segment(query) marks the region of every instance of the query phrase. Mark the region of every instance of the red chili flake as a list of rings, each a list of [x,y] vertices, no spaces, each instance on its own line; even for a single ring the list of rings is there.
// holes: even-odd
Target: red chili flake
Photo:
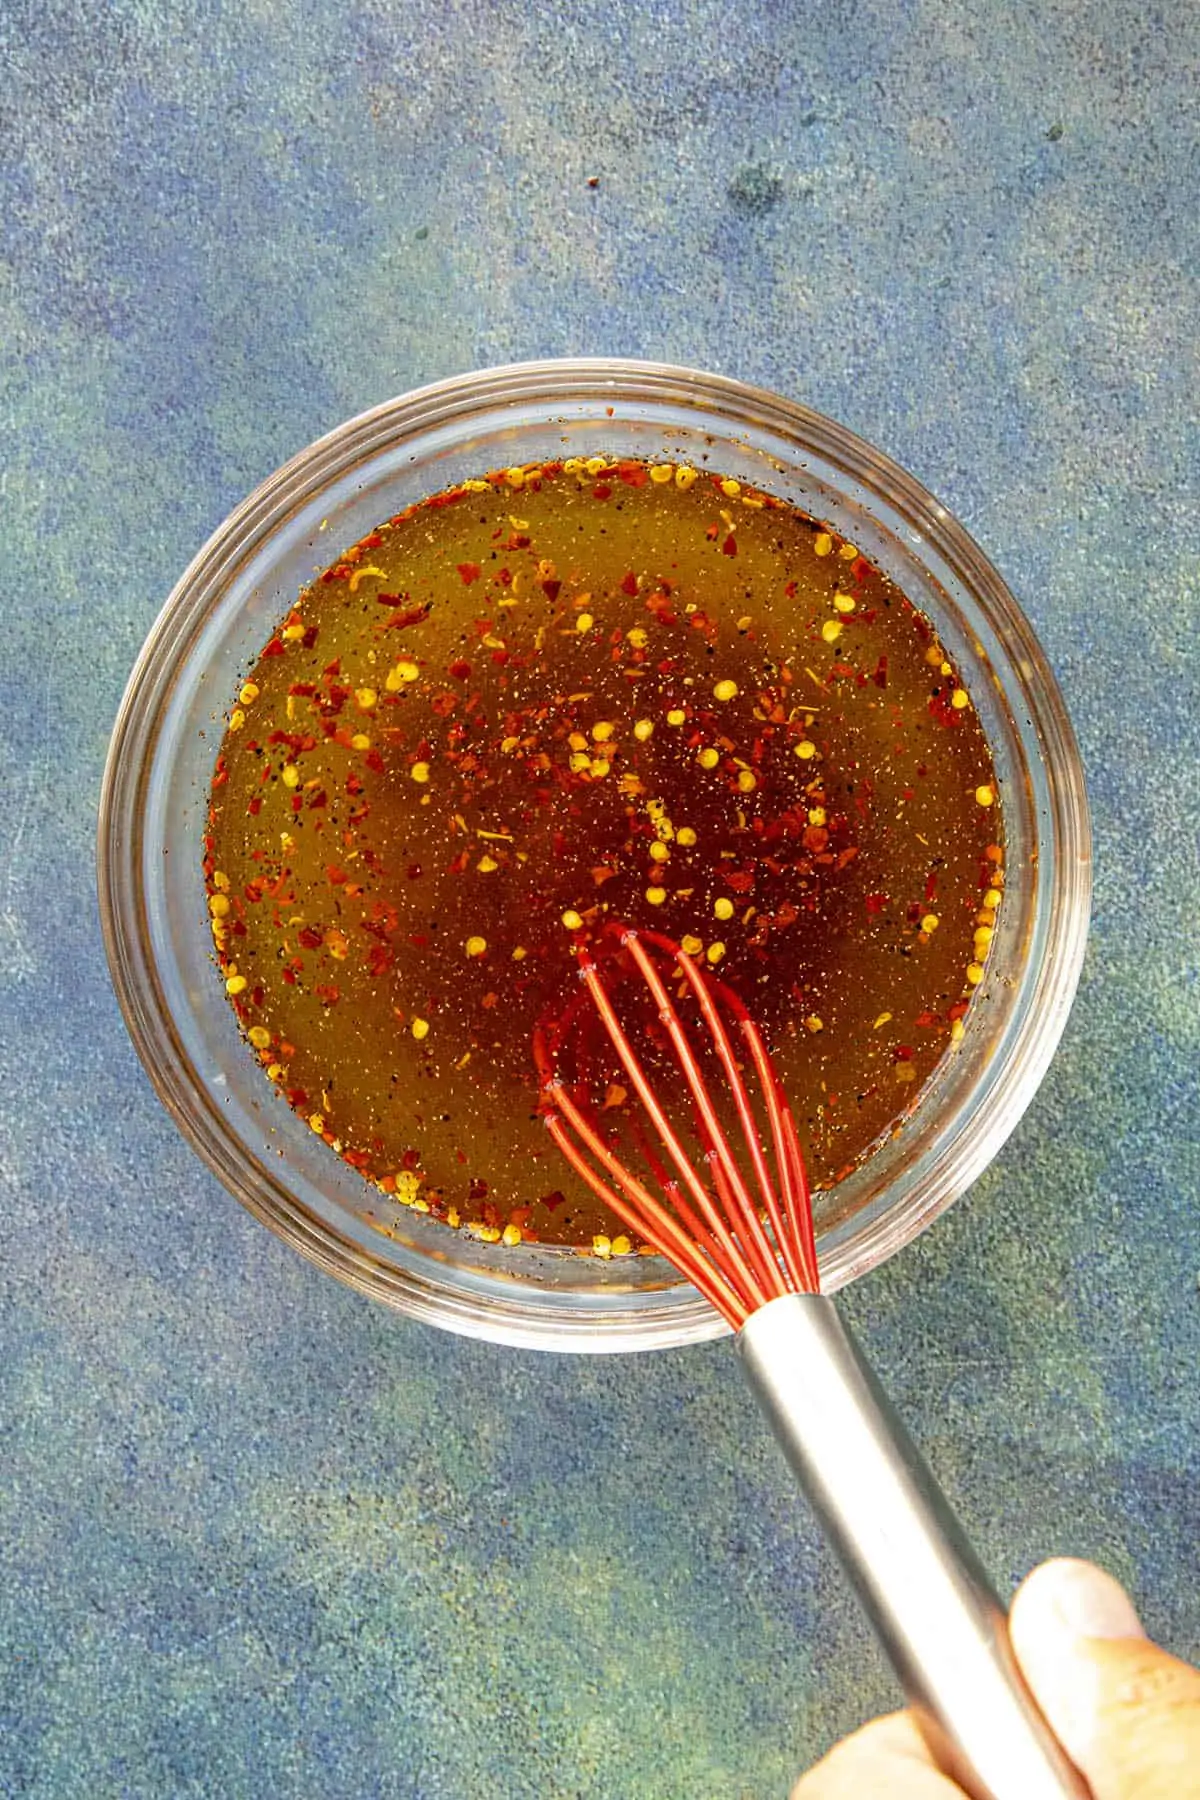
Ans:
[[[367,960],[368,973],[373,977],[378,978],[385,974],[391,967],[394,961],[394,954],[390,947],[381,943],[376,943],[371,946]]]
[[[872,916],[879,914],[889,903],[889,896],[885,893],[880,892],[867,895],[865,902],[867,913]]]
[[[294,794],[291,800],[291,809],[294,814],[298,814],[303,809],[304,803],[303,797],[298,794]]]
[[[285,967],[281,972],[281,978],[284,983],[288,985],[296,985],[297,979],[296,973],[289,967]]]
[[[471,672],[471,665],[467,660],[460,658],[450,663],[448,672],[453,678],[464,682],[470,678]]]
[[[300,1087],[287,1090],[286,1097],[290,1105],[296,1109],[307,1105],[309,1097],[307,1091]]]
[[[917,1015],[914,1022],[918,1028],[929,1029],[940,1023],[939,1015],[935,1012],[926,1009]]]
[[[447,866],[447,873],[454,876],[460,876],[470,867],[471,851],[463,850],[453,857]]]
[[[257,817],[261,810],[262,802],[261,796],[254,796],[249,801],[247,807],[247,811],[250,816]]]
[[[385,902],[374,901],[370,919],[359,920],[362,930],[384,938],[394,932],[399,922],[399,914],[396,908]]]
[[[464,562],[456,565],[459,574],[464,584],[469,586],[479,579],[483,571],[479,564],[472,562]]]
[[[924,909],[923,905],[919,902],[914,902],[909,904],[906,910],[906,917],[909,923],[917,923],[923,915]]]
[[[405,628],[423,622],[432,609],[431,603],[427,602],[418,606],[398,612],[384,624],[383,629],[396,629]],[[387,600],[391,604],[396,604],[402,597],[398,595],[378,596],[378,598]]]
[[[914,1053],[911,1047],[904,1045],[896,1047],[893,1053],[895,1062],[907,1062],[912,1060]]]
[[[938,724],[947,729],[955,729],[961,726],[963,714],[952,707],[940,692],[931,696],[927,708]]]
[[[730,533],[725,539],[722,546],[723,553],[727,556],[732,557],[737,555],[737,543],[734,534]]]
[[[798,590],[798,585],[796,581],[792,580],[787,583],[784,589],[785,596],[789,598],[795,598]]]
[[[471,1179],[469,1187],[469,1198],[474,1201],[480,1201],[486,1198],[489,1191],[489,1185],[485,1180],[476,1177]]]
[[[802,835],[802,842],[805,848],[817,853],[824,851],[829,839],[829,834],[827,828],[811,825],[806,827]]]
[[[315,646],[319,636],[319,627],[315,625],[311,625],[305,629],[301,642],[304,647],[310,649]]]
[[[886,687],[888,679],[888,659],[886,655],[881,655],[874,671],[872,678],[875,684],[881,688]]]
[[[337,1004],[340,999],[340,989],[334,984],[314,984],[314,995],[325,1004],[331,1006]]]
[[[859,556],[852,562],[850,572],[856,583],[860,585],[871,572],[871,565],[864,557]]]
[[[599,501],[605,501],[611,497],[612,491],[611,485],[604,483],[599,483],[592,490],[594,498]]]
[[[408,866],[406,873],[409,880],[413,880],[421,878],[423,872],[421,864],[413,863]]]
[[[298,942],[303,948],[313,950],[320,948],[324,940],[322,931],[318,928],[311,926],[303,926],[298,933]]]
[[[229,772],[223,756],[218,756],[212,784],[214,790],[228,782]]]
[[[384,541],[383,536],[379,533],[373,533],[360,540],[358,548],[362,550],[374,549],[380,547]]]
[[[417,1148],[409,1148],[404,1153],[401,1159],[401,1167],[406,1170],[415,1170],[421,1163],[421,1151]]]
[[[967,1013],[969,1006],[969,1001],[961,1000],[952,1004],[947,1010],[946,1016],[948,1021],[955,1022]]]
[[[541,582],[542,589],[548,599],[552,604],[556,601],[562,585],[561,581],[556,579],[548,579]]]
[[[309,682],[293,683],[288,690],[288,695],[296,697],[310,697],[317,692],[316,684]]]
[[[281,638],[275,635],[265,647],[262,653],[263,658],[283,656],[285,652],[285,647]]]
[[[717,521],[706,527],[705,536],[708,541],[715,542],[720,533],[720,525]]]
[[[635,596],[638,591],[638,579],[635,571],[628,571],[620,583],[621,591],[630,596]]]
[[[328,797],[326,792],[322,789],[312,796],[307,803],[309,810],[317,810],[325,808],[328,804]]]
[[[345,884],[348,879],[347,872],[341,867],[334,865],[329,865],[326,870],[327,878],[331,884],[336,886]]]
[[[463,499],[466,489],[458,488],[429,497],[424,503],[426,508],[435,510],[447,507]]]
[[[540,1203],[553,1213],[560,1206],[566,1203],[566,1198],[560,1190],[554,1190],[540,1197]]]
[[[385,770],[385,763],[378,749],[372,748],[366,753],[365,762],[369,769],[378,774],[383,774]]]
[[[937,877],[936,872],[931,872],[928,876],[925,884],[924,893],[924,899],[927,904],[934,900],[937,884]]]
[[[648,471],[644,465],[631,462],[624,462],[618,465],[617,472],[619,479],[625,484],[635,488],[642,488],[648,480]]]

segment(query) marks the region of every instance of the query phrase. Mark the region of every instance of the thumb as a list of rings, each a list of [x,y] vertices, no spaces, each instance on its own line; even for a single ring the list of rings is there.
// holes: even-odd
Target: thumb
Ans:
[[[1016,1655],[1055,1733],[1092,1786],[1096,1800],[1200,1800],[1200,1673],[1148,1641],[1130,1598],[1113,1578],[1087,1562],[1063,1559],[1044,1564],[1025,1581],[1012,1604],[1011,1633]]]

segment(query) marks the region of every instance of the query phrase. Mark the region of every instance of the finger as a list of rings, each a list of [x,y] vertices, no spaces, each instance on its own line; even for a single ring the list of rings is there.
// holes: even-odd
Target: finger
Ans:
[[[960,1788],[934,1768],[918,1730],[908,1713],[897,1713],[872,1722],[842,1742],[799,1780],[790,1800],[964,1800]]]
[[[1091,1564],[1065,1559],[1045,1564],[1028,1578],[1013,1601],[1011,1636],[1021,1666],[1060,1741],[1092,1785],[1096,1800],[1200,1800],[1200,1673],[1147,1640],[1131,1600],[1115,1580]]]

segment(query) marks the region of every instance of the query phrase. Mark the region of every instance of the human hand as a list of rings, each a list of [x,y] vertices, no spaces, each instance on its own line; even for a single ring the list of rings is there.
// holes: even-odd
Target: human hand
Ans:
[[[1056,1735],[1091,1785],[1096,1800],[1200,1800],[1200,1673],[1148,1641],[1130,1599],[1114,1579],[1089,1563],[1064,1559],[1046,1563],[1029,1576],[1014,1599],[1009,1625],[1015,1651],[1027,1679]],[[959,1786],[936,1770],[915,1725],[905,1712],[874,1721],[836,1747],[798,1782],[791,1800],[964,1800]]]

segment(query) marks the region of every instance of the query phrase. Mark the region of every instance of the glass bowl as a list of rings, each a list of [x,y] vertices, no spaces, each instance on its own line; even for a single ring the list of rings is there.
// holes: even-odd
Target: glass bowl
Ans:
[[[505,1343],[585,1352],[677,1346],[727,1329],[705,1302],[657,1257],[604,1262],[558,1249],[484,1244],[410,1211],[380,1231],[379,1195],[330,1151],[270,1088],[242,1041],[212,965],[200,852],[212,771],[229,700],[276,623],[331,555],[410,503],[489,468],[571,455],[686,459],[790,500],[860,546],[929,618],[967,681],[996,760],[1006,836],[1006,895],[983,986],[967,1015],[965,1037],[942,1062],[897,1130],[853,1173],[817,1200],[823,1284],[830,1291],[891,1256],[964,1191],[1001,1147],[1034,1094],[1063,1030],[1084,953],[1090,890],[1090,838],[1083,772],[1066,710],[1039,644],[1011,594],[970,537],[918,483],[869,445],[815,412],[738,382],[683,368],[615,360],[569,360],[510,366],[451,379],[401,397],[345,423],[272,474],[214,533],[170,595],[142,650],[123,699],[105,770],[99,822],[99,900],[111,972],[133,1041],[166,1108],[212,1170],[253,1213],[320,1266],[372,1296],[432,1324]]]

